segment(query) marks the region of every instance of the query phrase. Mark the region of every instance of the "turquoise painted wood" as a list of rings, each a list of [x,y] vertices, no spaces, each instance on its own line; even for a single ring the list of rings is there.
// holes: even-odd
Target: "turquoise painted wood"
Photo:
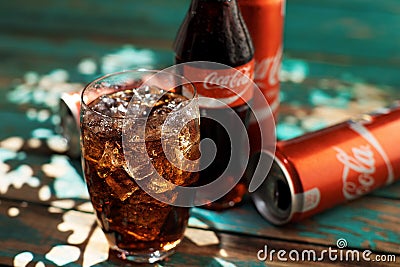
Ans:
[[[53,33],[55,28],[62,32],[67,33],[62,35],[61,39],[68,38],[69,36],[84,35],[89,37],[105,35],[105,39],[114,37],[134,40],[141,38],[159,40],[171,40],[175,35],[177,28],[182,20],[189,6],[189,1],[185,0],[161,1],[157,0],[143,1],[139,2],[135,1],[124,0],[116,2],[87,0],[83,4],[79,1],[50,1],[42,0],[30,5],[25,2],[2,3],[0,10],[0,24],[4,25],[8,25],[8,30],[15,29],[25,32],[36,31],[34,32]],[[37,23],[25,24],[24,21],[33,21]]]
[[[247,204],[242,208],[220,213],[211,212],[201,209],[194,209],[192,213],[191,225],[202,228],[207,227],[224,231],[230,231],[238,233],[246,233],[252,235],[296,241],[303,241],[330,246],[334,246],[339,238],[343,238],[347,240],[349,247],[358,248],[371,249],[377,251],[388,251],[398,254],[400,250],[398,243],[400,236],[398,230],[398,215],[400,208],[400,204],[399,200],[386,199],[370,196],[360,200],[356,200],[336,208],[324,212],[302,222],[282,227],[277,227],[268,223],[260,217],[251,203]]]
[[[164,1],[156,0],[141,2],[123,0],[113,3],[106,1],[87,1],[83,4],[78,1],[70,1],[66,2],[60,1],[40,1],[34,4],[28,4],[22,1],[2,2],[0,8],[0,25],[4,25],[1,29],[6,32],[19,32],[23,33],[36,32],[42,35],[52,35],[56,28],[61,34],[55,35],[55,42],[65,43],[72,37],[101,38],[111,42],[115,38],[121,41],[152,42],[156,45],[169,48],[179,25],[189,5],[189,1],[185,0]],[[399,62],[400,56],[397,48],[400,41],[399,32],[399,10],[394,1],[386,1],[379,4],[375,1],[359,1],[343,4],[347,1],[336,2],[332,0],[319,4],[312,0],[304,1],[287,1],[287,16],[285,30],[285,48],[292,53],[306,57],[326,59],[345,64],[353,59],[377,65],[389,65],[396,66]],[[29,20],[36,23],[24,23]]]

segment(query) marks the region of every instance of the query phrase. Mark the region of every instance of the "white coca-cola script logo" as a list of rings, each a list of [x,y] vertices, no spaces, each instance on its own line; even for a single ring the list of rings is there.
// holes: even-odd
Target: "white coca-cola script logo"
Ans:
[[[352,199],[362,195],[370,191],[375,182],[373,175],[376,171],[375,164],[374,154],[369,145],[363,145],[359,147],[352,148],[352,155],[349,155],[341,149],[337,147],[333,148],[338,152],[336,156],[337,158],[344,166],[342,177],[343,181],[343,193],[346,199]],[[349,179],[351,171],[356,172],[357,179],[353,180]]]
[[[381,179],[376,173],[376,163],[375,155],[372,148],[379,154],[387,168],[387,173],[386,184],[390,184],[394,179],[393,169],[390,160],[376,138],[360,123],[351,121],[349,124],[349,128],[353,130],[369,143],[367,144],[351,148],[352,155],[348,154],[339,147],[333,147],[338,152],[336,156],[339,161],[344,165],[342,176],[343,182],[343,194],[346,199],[353,199],[366,193],[372,190],[372,187],[377,183],[377,179]],[[356,179],[352,179],[349,177],[357,177]]]
[[[281,64],[282,52],[282,47],[279,47],[274,55],[255,62],[255,81],[257,85],[263,88],[275,86],[279,81],[279,73]],[[267,84],[264,83],[266,79]]]
[[[215,89],[215,84],[222,86],[235,90],[240,90],[246,88],[244,86],[250,83],[252,78],[252,68],[249,64],[239,69],[232,71],[226,75],[219,75],[219,73],[215,71],[208,74],[204,79],[203,85],[205,89]]]

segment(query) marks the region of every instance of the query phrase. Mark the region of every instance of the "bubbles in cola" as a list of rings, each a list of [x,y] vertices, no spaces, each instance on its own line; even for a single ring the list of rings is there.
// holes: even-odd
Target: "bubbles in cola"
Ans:
[[[138,186],[135,180],[143,180],[152,191],[170,197],[175,197],[167,193],[172,189],[170,183],[175,185],[186,186],[190,185],[197,181],[198,176],[196,172],[185,171],[186,167],[181,164],[179,157],[174,158],[174,165],[166,158],[163,147],[181,150],[177,155],[183,155],[188,159],[195,159],[199,157],[199,136],[198,123],[191,121],[182,128],[179,133],[161,138],[162,126],[168,115],[188,99],[173,92],[166,92],[156,87],[143,86],[136,88],[128,88],[112,93],[103,95],[82,108],[82,119],[81,128],[84,171],[91,199],[100,223],[111,245],[117,249],[121,250],[143,252],[150,252],[156,248],[161,250],[168,245],[176,245],[182,236],[189,216],[189,208],[171,206],[149,196],[143,189]],[[122,146],[122,129],[124,123],[129,123],[129,129],[133,131],[128,146]],[[134,162],[128,168],[126,158],[127,153],[134,156]],[[134,130],[143,128],[145,123],[144,132]],[[159,176],[165,178],[160,180]]]

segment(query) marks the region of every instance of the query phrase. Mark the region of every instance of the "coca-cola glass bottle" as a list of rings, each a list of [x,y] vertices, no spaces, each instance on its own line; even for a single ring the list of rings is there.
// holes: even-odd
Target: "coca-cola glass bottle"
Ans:
[[[238,122],[232,118],[239,116],[243,125],[247,127],[250,109],[249,105],[253,96],[253,89],[251,80],[254,72],[253,45],[236,0],[192,0],[190,7],[175,39],[174,48],[176,55],[176,63],[200,61],[223,63],[214,69],[204,70],[209,64],[198,64],[199,68],[198,73],[204,73],[203,83],[196,81],[194,83],[200,97],[205,96],[220,100],[228,105],[222,107],[214,105],[211,101],[200,101],[201,123],[201,139],[208,138],[215,142],[217,152],[214,160],[208,167],[201,171],[198,185],[205,185],[223,176],[227,183],[232,183],[232,190],[219,199],[203,206],[210,209],[219,210],[232,207],[241,202],[248,189],[243,178],[234,186],[243,168],[243,157],[248,157],[248,151],[244,148],[242,153],[231,153],[231,146],[244,147],[248,139],[244,138],[241,142],[231,143],[229,134],[221,124],[210,118],[222,117],[226,124]],[[225,81],[225,85],[231,90],[241,95],[240,99],[226,97],[226,92],[224,88],[209,90],[206,84],[214,81]],[[249,77],[248,82],[244,83],[237,82],[233,71],[237,70]],[[230,161],[235,168],[225,171]],[[187,74],[187,68],[182,67],[183,75]],[[191,67],[190,72],[195,72]]]

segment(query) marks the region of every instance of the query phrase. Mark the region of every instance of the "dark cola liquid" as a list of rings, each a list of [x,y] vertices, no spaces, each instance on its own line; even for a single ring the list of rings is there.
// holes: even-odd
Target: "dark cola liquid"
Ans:
[[[181,170],[170,163],[163,152],[160,128],[169,112],[187,98],[171,93],[165,94],[152,109],[143,109],[143,114],[150,114],[145,128],[146,136],[145,146],[147,151],[134,151],[138,147],[134,141],[128,146],[130,151],[123,151],[121,122],[127,110],[129,102],[132,98],[132,89],[101,96],[82,110],[83,118],[81,126],[83,148],[82,152],[83,156],[84,172],[92,202],[100,224],[107,237],[112,248],[129,253],[149,253],[171,249],[179,243],[183,235],[189,216],[189,208],[171,206],[157,200],[150,196],[138,186],[132,176],[137,176],[148,180],[150,186],[155,187],[161,194],[169,192],[162,184],[152,184],[153,173],[149,166],[140,161],[147,156],[151,158],[151,164],[163,178],[177,185],[186,186],[190,185],[197,181],[198,174]],[[198,124],[191,120],[181,131],[178,138],[167,140],[168,143],[177,142],[185,157],[192,160],[199,157],[199,135]],[[144,153],[130,171],[126,168],[125,153]],[[104,115],[98,115],[98,111]]]
[[[226,171],[229,161],[231,161],[231,167],[223,176],[228,186],[233,186],[239,177],[237,176],[243,171],[243,157],[248,157],[245,151],[246,141],[245,136],[237,143],[231,143],[228,133],[221,124],[207,117],[224,117],[224,123],[231,124],[235,123],[233,119],[234,115],[232,113],[236,113],[241,119],[244,125],[248,125],[249,113],[249,106],[247,104],[242,106],[230,109],[211,109],[201,108],[201,138],[210,138],[215,142],[217,151],[214,161],[205,169],[200,172],[200,178],[197,184],[200,185],[207,185],[223,175],[224,171]],[[241,178],[235,187],[220,199],[204,206],[204,208],[208,208],[216,210],[220,210],[231,207],[241,202],[243,197],[247,191],[247,183]],[[231,146],[235,146],[243,153],[235,155],[231,155]]]

